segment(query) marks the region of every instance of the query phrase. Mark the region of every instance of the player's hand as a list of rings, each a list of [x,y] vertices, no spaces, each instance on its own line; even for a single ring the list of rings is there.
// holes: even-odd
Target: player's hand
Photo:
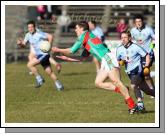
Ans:
[[[155,43],[151,43],[150,46],[151,49],[154,49],[155,47]]]
[[[119,63],[120,66],[124,66],[125,64],[125,60],[120,60]]]
[[[150,70],[148,66],[144,66],[143,68],[143,72],[144,76],[148,76],[150,74]]]
[[[24,39],[21,38],[17,39],[17,43],[16,41],[17,45],[19,45],[21,47],[25,47],[24,43],[23,45],[23,40]]]
[[[20,45],[22,42],[22,40],[18,39],[17,40],[17,45]]]
[[[59,48],[55,47],[52,47],[52,51],[55,52],[59,52]]]

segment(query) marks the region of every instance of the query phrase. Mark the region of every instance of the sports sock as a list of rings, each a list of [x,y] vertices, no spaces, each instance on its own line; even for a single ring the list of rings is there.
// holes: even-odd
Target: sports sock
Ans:
[[[120,88],[116,86],[114,91],[117,93],[120,93],[121,95]]]
[[[130,97],[127,99],[126,98],[126,102],[127,104],[129,109],[133,109],[135,107],[135,103],[133,99]]]

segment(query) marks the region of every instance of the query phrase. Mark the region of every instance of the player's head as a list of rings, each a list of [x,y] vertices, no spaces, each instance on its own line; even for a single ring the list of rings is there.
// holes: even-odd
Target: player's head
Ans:
[[[123,31],[121,34],[121,38],[122,44],[126,46],[126,44],[127,46],[130,41],[131,43],[131,33],[128,31]]]
[[[96,21],[89,21],[88,23],[90,31],[91,30],[95,29],[96,25]]]
[[[35,22],[33,21],[28,21],[27,24],[28,30],[30,33],[34,33],[35,31]]]
[[[143,25],[144,23],[143,24],[144,19],[143,16],[139,15],[136,15],[134,18],[134,23],[136,27],[140,29]]]
[[[80,22],[76,24],[75,31],[78,37],[79,36],[84,32],[84,31],[89,30],[89,26],[87,22],[83,21],[85,22]]]

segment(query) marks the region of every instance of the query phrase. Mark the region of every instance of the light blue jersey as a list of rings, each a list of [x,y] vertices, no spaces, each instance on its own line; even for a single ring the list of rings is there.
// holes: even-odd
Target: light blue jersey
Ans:
[[[131,31],[132,41],[143,48],[146,52],[150,54],[151,52],[152,54],[152,48],[150,48],[150,45],[152,41],[152,38],[154,41],[155,37],[155,34],[152,28],[145,25],[141,30],[136,28],[137,27],[132,28]]]
[[[123,46],[125,45],[120,45],[117,49],[116,56],[117,54],[117,58],[118,62],[120,60],[124,60],[126,61],[125,68],[126,73],[128,73],[134,69],[139,66],[141,66],[141,57],[145,57],[147,53],[146,52],[146,51],[139,46],[133,43],[129,43],[131,44],[130,46],[126,48],[126,47]]]
[[[43,59],[41,58],[45,56],[49,54],[47,53],[45,53],[40,50],[40,45],[41,41],[45,40],[46,38],[47,40],[47,33],[45,33],[41,31],[37,30],[34,34],[28,33],[25,35],[24,41],[25,43],[29,42],[31,46],[31,48],[32,46],[35,52],[35,54],[37,57],[38,59],[40,56],[40,59]]]
[[[101,39],[101,41],[104,36],[104,34],[101,28],[97,26],[96,25],[95,30],[94,28],[91,32],[95,35],[100,39]]]

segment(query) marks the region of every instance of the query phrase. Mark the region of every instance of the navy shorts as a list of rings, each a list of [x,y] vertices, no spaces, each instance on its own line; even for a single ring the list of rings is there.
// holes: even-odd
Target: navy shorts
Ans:
[[[36,58],[40,60],[40,63],[45,70],[48,66],[51,66],[50,63],[49,59],[50,57],[49,53],[48,55],[43,56],[45,55],[40,55]]]
[[[150,62],[149,66],[150,68],[155,60],[154,52],[153,51],[149,54],[150,58]],[[142,58],[142,65],[145,66],[146,61],[146,57]]]
[[[137,67],[129,72],[128,71],[128,75],[131,81],[131,84],[137,84],[143,80],[144,80],[143,72],[142,71],[142,67],[138,67],[140,66]]]

